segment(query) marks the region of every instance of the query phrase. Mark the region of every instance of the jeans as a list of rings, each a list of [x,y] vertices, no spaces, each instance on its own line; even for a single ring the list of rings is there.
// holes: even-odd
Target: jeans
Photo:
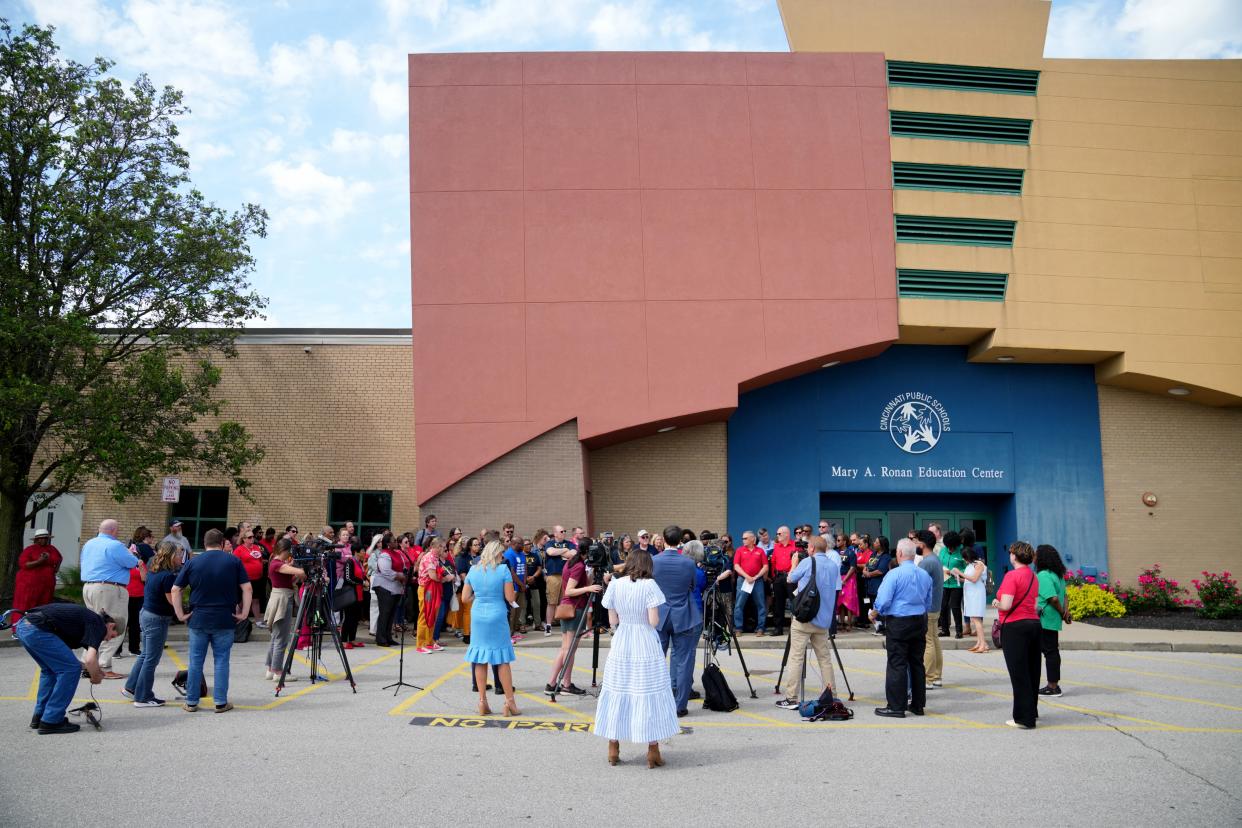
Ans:
[[[734,625],[738,632],[742,632],[744,620],[744,611],[748,602],[752,601],[756,602],[757,617],[756,622],[756,632],[763,632],[766,621],[766,611],[764,585],[763,580],[756,580],[753,585],[753,591],[748,594],[741,589],[742,583],[737,585],[734,609]]]
[[[74,696],[83,667],[66,644],[54,634],[40,629],[23,619],[15,628],[14,633],[22,645],[39,666],[41,670],[34,713],[40,720],[49,724],[58,724],[66,720],[66,711]]]
[[[138,624],[141,634],[141,651],[125,683],[125,688],[134,695],[134,700],[138,702],[150,701],[153,697],[153,688],[155,671],[161,659],[171,621],[171,616],[163,616],[141,609],[137,615]]]
[[[231,651],[234,641],[235,626],[217,629],[207,629],[189,628],[189,653],[188,674],[186,686],[186,704],[190,706],[198,706],[208,644],[210,644],[214,659],[214,667],[212,687],[213,700],[217,706],[227,703]]]

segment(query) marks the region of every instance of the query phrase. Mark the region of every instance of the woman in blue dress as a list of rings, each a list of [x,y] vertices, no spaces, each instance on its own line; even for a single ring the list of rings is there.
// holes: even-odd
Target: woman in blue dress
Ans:
[[[478,564],[470,568],[462,594],[462,601],[471,604],[471,642],[463,660],[472,664],[479,695],[479,715],[491,714],[486,695],[488,665],[499,665],[499,678],[505,694],[504,716],[517,716],[521,714],[515,705],[511,666],[516,656],[510,637],[508,619],[510,606],[514,599],[514,589],[510,570],[503,560],[504,546],[494,540],[485,547]]]
[[[663,766],[658,742],[679,732],[669,670],[655,628],[659,620],[658,607],[665,603],[665,597],[653,578],[653,563],[650,554],[635,548],[628,557],[621,575],[612,579],[602,601],[615,631],[610,648],[597,708],[594,734],[609,739],[608,760],[613,766],[619,762],[620,741],[648,743],[647,768]]]

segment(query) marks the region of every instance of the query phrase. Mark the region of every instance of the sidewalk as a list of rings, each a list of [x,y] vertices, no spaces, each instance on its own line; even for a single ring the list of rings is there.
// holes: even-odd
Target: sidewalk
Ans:
[[[1222,632],[1151,630],[1094,626],[1084,621],[1065,626],[1060,637],[1060,650],[1097,650],[1242,653],[1242,633]],[[867,631],[853,631],[837,635],[836,642],[838,649],[882,649],[884,639]],[[517,645],[525,649],[559,648],[562,639],[555,627],[552,635],[546,636],[540,631],[531,633]],[[783,649],[786,638],[742,634],[739,638],[742,649]],[[973,645],[973,638],[957,639],[950,637],[941,639],[942,648],[948,650],[964,650]],[[169,630],[168,643],[184,643],[189,638],[185,626],[174,626]],[[250,643],[270,641],[269,631],[254,627]],[[440,642],[447,648],[465,648],[460,640],[447,633]],[[0,648],[20,646],[11,636],[11,632],[0,633]],[[984,623],[985,636],[989,635],[995,611],[991,609]],[[415,647],[412,630],[406,636],[406,646],[410,651]],[[364,632],[360,636],[370,650],[374,646],[370,636]],[[607,647],[611,637],[604,635],[600,647]],[[591,646],[591,639],[587,637],[582,646]]]

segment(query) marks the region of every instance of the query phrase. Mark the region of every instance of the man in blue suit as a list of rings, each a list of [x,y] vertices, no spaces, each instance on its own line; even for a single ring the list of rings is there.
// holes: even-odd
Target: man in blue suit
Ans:
[[[659,608],[659,623],[657,628],[662,648],[667,655],[671,643],[670,675],[678,716],[688,714],[688,702],[692,684],[695,651],[702,624],[702,611],[692,598],[697,566],[691,559],[682,555],[678,548],[681,542],[682,530],[677,525],[670,525],[662,531],[667,548],[653,558],[654,579],[667,600]]]

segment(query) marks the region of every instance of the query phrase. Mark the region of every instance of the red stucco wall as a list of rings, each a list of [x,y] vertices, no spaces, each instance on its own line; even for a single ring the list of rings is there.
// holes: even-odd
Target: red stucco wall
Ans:
[[[728,414],[742,389],[814,369],[829,360],[872,355],[898,336],[885,65],[879,54],[507,53],[409,56],[413,320],[418,499],[420,503],[504,453],[559,424],[577,418],[579,439],[595,444]]]

